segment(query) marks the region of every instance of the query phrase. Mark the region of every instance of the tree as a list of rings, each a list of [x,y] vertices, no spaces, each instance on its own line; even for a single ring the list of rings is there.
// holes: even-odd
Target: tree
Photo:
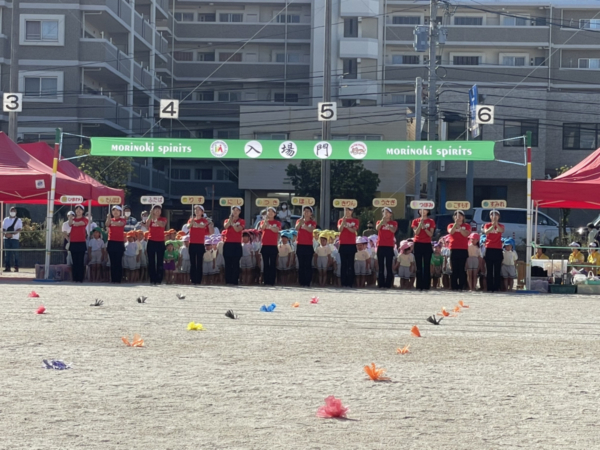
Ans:
[[[559,241],[564,242],[567,235],[566,229],[568,224],[570,215],[571,209],[565,208],[560,208],[559,231]],[[557,176],[561,175],[566,172],[572,168],[571,166],[565,166],[560,167],[556,169]]]
[[[126,185],[130,175],[133,170],[132,163],[132,158],[120,157],[103,157],[90,155],[90,149],[80,146],[75,152],[76,156],[89,155],[80,160],[79,169],[83,172],[105,185],[113,188],[126,190]]]

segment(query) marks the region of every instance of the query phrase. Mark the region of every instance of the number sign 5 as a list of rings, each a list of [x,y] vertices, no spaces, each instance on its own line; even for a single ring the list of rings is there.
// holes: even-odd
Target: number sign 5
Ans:
[[[337,121],[337,103],[333,102],[318,102],[318,121]]]

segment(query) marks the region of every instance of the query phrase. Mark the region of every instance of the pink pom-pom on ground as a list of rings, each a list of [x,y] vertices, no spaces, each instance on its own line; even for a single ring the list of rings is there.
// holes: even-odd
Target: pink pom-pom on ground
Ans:
[[[312,304],[317,304],[319,302],[319,298],[315,296],[314,298],[313,296],[310,302]]]
[[[44,314],[46,310],[46,309],[43,305],[41,306],[36,310],[36,314]]]
[[[28,296],[28,297],[33,298],[39,298],[39,294],[38,294],[34,291],[32,291]]]
[[[317,416],[323,418],[346,418],[346,415],[350,408],[342,406],[342,402],[340,399],[336,399],[334,396],[330,396],[325,399],[325,405],[318,408]]]

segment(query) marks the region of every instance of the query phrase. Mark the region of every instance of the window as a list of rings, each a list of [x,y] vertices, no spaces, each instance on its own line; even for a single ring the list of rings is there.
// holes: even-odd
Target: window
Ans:
[[[451,115],[446,114],[447,132],[447,139],[450,141],[457,140],[461,141],[470,140],[483,140],[482,128],[480,126],[480,132],[478,138],[473,138],[470,133],[467,140],[467,128],[466,119],[464,115],[458,115],[458,114],[450,116]]]
[[[480,65],[481,63],[481,57],[479,56],[453,56],[453,65]]]
[[[525,26],[529,25],[530,21],[531,20],[527,17],[510,17],[504,16],[503,19],[503,25],[506,26]]]
[[[217,138],[220,139],[238,139],[239,137],[239,131],[237,130],[218,130],[217,133]]]
[[[191,171],[190,169],[186,169],[172,168],[171,171],[171,178],[174,179],[183,180],[187,180],[191,179]]]
[[[535,17],[535,21],[534,22],[535,26],[547,26],[547,21],[545,17]]]
[[[580,58],[578,61],[578,68],[589,69],[600,69],[600,59],[598,58]]]
[[[58,84],[58,77],[24,77],[24,83],[25,91],[24,93],[25,97],[32,98],[36,97],[40,98],[55,99],[57,98]]]
[[[218,93],[218,101],[221,102],[236,102],[240,101],[240,94],[241,93],[237,92],[222,91]]]
[[[186,139],[191,137],[191,135],[190,131],[186,130],[173,130],[170,132],[171,138],[182,138]],[[189,178],[190,177],[186,178],[189,179]]]
[[[355,58],[351,59],[343,59],[343,78],[346,79],[357,79],[357,60],[358,59]]]
[[[600,30],[600,19],[580,19],[579,23],[579,27],[582,29]]]
[[[213,178],[213,172],[212,168],[206,168],[198,169],[199,168],[195,169],[195,178],[198,180],[205,180],[205,181],[214,179]]]
[[[287,93],[285,96],[285,102],[288,103],[297,103],[299,99],[299,95],[296,93]],[[283,103],[284,101],[284,94],[282,93],[274,93],[274,102],[279,102]]]
[[[217,169],[216,171],[216,175],[215,179],[218,181],[228,181],[232,179],[232,175],[230,171],[226,169]]]
[[[300,23],[300,15],[298,14],[286,14],[288,15],[283,14],[279,14],[276,19],[277,23],[288,23]]]
[[[443,17],[441,16],[436,16],[435,24],[436,23],[441,25],[443,22]],[[425,16],[425,24],[430,24],[431,16],[427,16],[426,18]]]
[[[26,143],[41,142],[45,142],[53,146],[57,138],[51,133],[23,133],[23,142]]]
[[[501,210],[500,223],[515,224],[525,225],[527,222],[527,218],[526,211],[522,210],[516,210],[504,209]],[[506,189],[506,187],[496,186],[483,186],[479,189],[486,190],[489,192],[499,192]],[[491,210],[487,209],[483,209],[481,215],[485,218],[489,217]],[[492,196],[488,197],[482,198],[482,200],[489,199],[506,199],[506,196],[502,197],[497,197]],[[477,185],[474,189],[474,197],[477,198],[475,193],[478,189]],[[477,203],[477,200],[475,200],[475,204],[480,204],[481,202]]]
[[[420,25],[421,23],[421,18],[418,16],[393,16],[392,19],[392,24],[397,25]]]
[[[243,22],[243,13],[220,13],[219,16],[219,21],[222,22]]]
[[[288,53],[287,58],[287,62],[290,63],[300,63],[301,57],[301,55],[297,53]],[[277,53],[275,56],[275,62],[280,63],[284,63],[285,61],[285,54],[283,53]]]
[[[174,15],[175,20],[179,22],[194,22],[194,13],[192,12],[176,12]]]
[[[216,14],[212,13],[205,13],[203,14],[199,13],[198,16],[198,21],[201,22],[216,22]]]
[[[262,140],[287,140],[288,138],[288,134],[286,133],[263,133],[257,132],[259,133],[254,133],[254,135],[255,139]]]
[[[479,26],[483,25],[483,17],[460,16],[455,16],[454,19],[454,25],[475,26]]]
[[[64,31],[65,21],[63,15],[47,14],[21,14],[20,17],[19,43],[22,45],[33,45],[60,46],[64,45]]]
[[[524,56],[502,56],[502,65],[505,66],[525,66],[526,64],[526,57]]]
[[[213,62],[215,61],[215,53],[213,52],[199,52],[197,56],[198,56],[198,61],[202,61]]]
[[[223,52],[219,53],[219,61],[222,62],[226,61],[231,62],[241,62],[242,60],[242,53],[235,53],[235,54],[231,52]]]
[[[546,66],[547,64],[547,58],[543,57],[535,57],[534,60],[534,65],[537,66]]]
[[[598,146],[599,140],[598,140],[600,129],[600,124],[565,123],[563,126],[563,149],[570,150],[595,150]]]
[[[392,94],[391,97],[391,103],[394,104],[414,104],[415,102],[415,94]]]
[[[527,131],[532,131],[532,147],[538,147],[538,136],[539,122],[536,120],[504,120],[504,139],[508,139],[523,136],[525,136]],[[521,138],[508,141],[504,141],[503,145],[506,147],[523,147],[524,142]]]
[[[204,129],[202,130],[197,130],[196,133],[196,137],[200,139],[212,139],[213,137],[213,130],[211,129]]]
[[[362,141],[371,141],[382,140],[382,136],[380,135],[374,135],[362,134],[360,135],[333,135],[332,138],[334,140],[341,140]]]
[[[358,18],[356,17],[352,17],[354,18],[350,18],[344,19],[344,37],[347,37],[354,38],[358,37]]]
[[[173,51],[173,56],[176,61],[193,61],[193,52],[189,51]]]
[[[392,64],[397,65],[405,65],[409,64],[416,65],[420,64],[420,56],[418,55],[393,55],[392,58]]]
[[[214,91],[198,91],[194,94],[196,95],[196,100],[199,101],[214,101]]]

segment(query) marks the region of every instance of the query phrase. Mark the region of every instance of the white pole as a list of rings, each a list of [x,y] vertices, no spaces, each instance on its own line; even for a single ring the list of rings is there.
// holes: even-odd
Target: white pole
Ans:
[[[537,238],[538,221],[538,217],[539,207],[538,203],[535,203],[535,210],[534,229],[534,235],[533,240],[537,247],[538,243]],[[542,245],[542,241],[540,240],[539,244]]]
[[[532,174],[531,155],[532,135],[529,130],[526,135],[527,155],[527,235],[526,258],[526,277],[525,289],[530,291],[531,283],[531,261],[532,253],[531,255],[532,247]]]
[[[3,262],[4,252],[3,254],[4,248],[4,233],[2,232],[0,237],[0,273],[2,273],[1,271],[4,266]],[[4,202],[0,200],[0,223],[3,223],[4,219]]]
[[[60,128],[56,129],[53,165],[53,170],[50,195],[48,203],[48,209],[46,237],[45,271],[44,276],[46,280],[49,278],[52,235],[52,223],[54,211],[54,207],[58,162],[60,155],[62,144],[62,132]]]

